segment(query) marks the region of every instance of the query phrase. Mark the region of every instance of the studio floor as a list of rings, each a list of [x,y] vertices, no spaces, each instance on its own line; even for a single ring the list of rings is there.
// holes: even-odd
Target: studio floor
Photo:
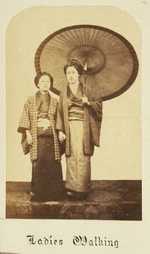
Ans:
[[[142,182],[139,180],[124,180],[108,181],[102,180],[100,181],[91,181],[91,190],[88,201],[70,201],[66,198],[61,198],[63,199],[59,201],[37,202],[31,202],[29,193],[30,189],[30,182],[6,182],[6,218],[27,219],[77,219],[83,220],[87,219],[92,220],[133,220],[137,221],[142,220]]]

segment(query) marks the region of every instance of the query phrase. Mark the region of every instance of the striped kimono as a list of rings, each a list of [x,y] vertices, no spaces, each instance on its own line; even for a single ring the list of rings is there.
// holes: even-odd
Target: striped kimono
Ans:
[[[91,167],[90,158],[94,152],[94,146],[100,146],[100,133],[102,117],[102,101],[98,91],[97,94],[93,94],[89,88],[86,88],[86,95],[90,103],[90,106],[87,105],[83,106],[81,99],[83,95],[83,85],[80,83],[78,87],[76,95],[75,95],[68,91],[69,87],[65,88],[61,93],[57,112],[56,129],[62,131],[66,136],[65,146],[66,163],[67,167],[66,172],[66,188],[72,190],[76,192],[89,192],[90,188],[91,172]],[[70,109],[70,102],[73,105]]]

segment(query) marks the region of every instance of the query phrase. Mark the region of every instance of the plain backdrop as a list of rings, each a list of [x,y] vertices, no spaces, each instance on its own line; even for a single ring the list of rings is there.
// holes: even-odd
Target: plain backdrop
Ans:
[[[18,13],[11,21],[8,26],[6,36],[6,114],[6,123],[7,127],[6,132],[6,159],[7,181],[30,181],[31,177],[31,164],[29,156],[23,154],[21,146],[21,136],[17,131],[19,121],[23,108],[24,103],[29,96],[34,94],[37,90],[33,81],[35,76],[34,57],[38,47],[44,39],[54,32],[62,28],[69,26],[82,24],[99,25],[110,29],[124,36],[133,46],[137,54],[140,63],[141,60],[141,32],[139,27],[133,18],[126,12],[118,8],[106,6],[91,6],[87,7],[83,6],[73,6],[69,7],[65,6],[59,6],[55,7],[49,6],[39,6],[26,9]],[[91,163],[92,175],[92,179],[100,180],[133,179],[141,179],[142,172],[141,167],[141,68],[140,66],[138,75],[134,83],[126,92],[119,96],[103,103],[103,117],[101,135],[101,147],[96,149]],[[63,156],[62,161],[64,180],[66,167],[65,162],[65,157]]]

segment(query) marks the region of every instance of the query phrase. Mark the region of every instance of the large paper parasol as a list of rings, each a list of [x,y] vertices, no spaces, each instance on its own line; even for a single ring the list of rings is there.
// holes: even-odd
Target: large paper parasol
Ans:
[[[138,61],[136,53],[132,45],[121,35],[109,29],[103,27],[92,25],[77,25],[75,26],[67,27],[57,31],[46,38],[40,45],[35,54],[35,66],[36,72],[45,71],[50,72],[54,79],[54,82],[52,90],[58,95],[67,84],[67,81],[63,69],[65,64],[72,59],[76,59],[80,61],[82,65],[87,67],[86,75],[86,85],[92,88],[95,92],[99,91],[103,100],[107,100],[116,97],[124,92],[133,84],[138,72]],[[80,78],[83,83],[85,82],[85,78],[84,75]]]

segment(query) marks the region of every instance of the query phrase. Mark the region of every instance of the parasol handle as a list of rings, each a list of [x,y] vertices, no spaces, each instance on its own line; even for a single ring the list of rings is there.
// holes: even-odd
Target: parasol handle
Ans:
[[[85,98],[86,94],[86,79],[87,65],[87,59],[85,65],[83,69],[85,73],[84,78],[83,92],[83,95]]]
[[[86,90],[86,75],[85,73],[84,80],[83,91],[83,95],[85,98],[86,94],[85,96]]]

